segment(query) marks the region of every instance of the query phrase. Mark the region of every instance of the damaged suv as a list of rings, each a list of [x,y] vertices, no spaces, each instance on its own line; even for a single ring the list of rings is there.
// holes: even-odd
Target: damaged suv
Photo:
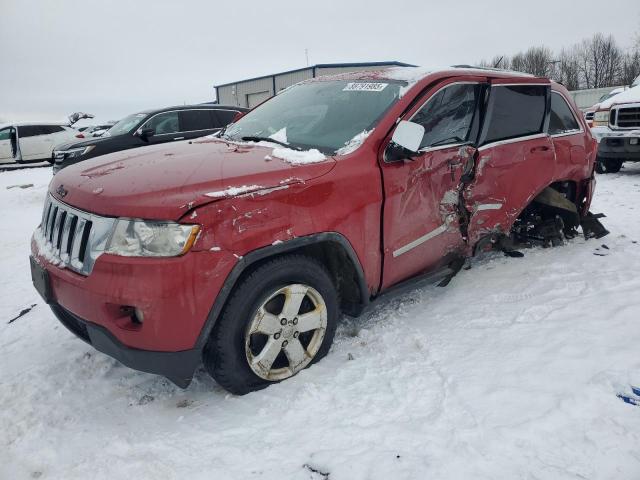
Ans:
[[[291,377],[328,353],[340,314],[356,316],[385,291],[428,275],[447,283],[468,256],[494,248],[515,256],[519,247],[533,244],[554,245],[581,231],[587,237],[607,234],[589,208],[594,189],[596,144],[565,88],[546,79],[495,70],[461,67],[435,71],[407,68],[321,77],[293,86],[254,109],[216,136],[109,155],[64,169],[52,179],[40,224],[33,236],[31,266],[34,285],[66,328],[97,349],[134,368],[163,375],[185,388],[200,362],[224,388],[240,395]]]

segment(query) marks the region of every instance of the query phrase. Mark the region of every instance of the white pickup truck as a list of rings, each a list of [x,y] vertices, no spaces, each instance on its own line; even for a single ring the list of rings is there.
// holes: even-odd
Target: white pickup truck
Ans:
[[[594,115],[593,120],[592,134],[599,143],[596,171],[600,173],[614,173],[619,171],[624,161],[640,161],[640,76],[634,82],[631,88],[601,103]]]

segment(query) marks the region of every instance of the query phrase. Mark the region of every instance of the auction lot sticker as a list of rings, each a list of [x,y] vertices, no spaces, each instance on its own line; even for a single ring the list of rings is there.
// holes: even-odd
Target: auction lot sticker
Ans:
[[[359,82],[349,82],[343,89],[343,91],[364,91],[379,92],[383,90],[389,83]]]

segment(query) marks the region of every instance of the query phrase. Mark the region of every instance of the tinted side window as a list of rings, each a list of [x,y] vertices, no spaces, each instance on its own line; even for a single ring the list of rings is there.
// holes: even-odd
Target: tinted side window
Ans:
[[[41,134],[49,134],[58,133],[64,130],[61,126],[53,125],[43,125],[39,127]]]
[[[410,120],[425,127],[425,134],[420,148],[465,142],[470,140],[472,127],[480,86],[476,84],[460,84],[452,85],[441,90],[428,100],[426,104]]]
[[[0,141],[5,140],[9,140],[11,137],[11,129],[9,128],[5,128],[7,129],[0,130]]]
[[[18,133],[20,138],[24,138],[36,136],[41,134],[40,132],[40,128],[41,127],[37,126],[27,125],[29,126],[19,126],[18,129]]]
[[[488,120],[488,128],[485,143],[541,133],[544,125],[544,121],[546,102],[546,93],[548,86],[537,86],[523,85],[521,86],[494,86],[491,91],[493,106],[491,116]]]
[[[193,131],[211,129],[215,128],[210,117],[208,110],[187,110],[181,112],[181,131]]]
[[[212,110],[211,112],[213,113],[216,119],[216,126],[221,128],[227,125],[233,121],[238,112],[229,110]]]
[[[179,125],[178,112],[165,112],[157,115],[148,120],[141,128],[150,128],[154,129],[156,135],[175,133],[179,131]]]
[[[562,96],[557,93],[552,93],[551,98],[551,107],[549,127],[549,135],[556,135],[579,130],[579,126],[569,106]]]

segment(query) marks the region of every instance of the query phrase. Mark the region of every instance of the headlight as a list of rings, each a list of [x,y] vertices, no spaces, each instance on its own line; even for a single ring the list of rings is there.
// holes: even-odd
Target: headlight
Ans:
[[[118,219],[106,247],[105,252],[121,256],[166,257],[178,256],[188,252],[193,244],[200,229],[199,225],[184,225],[171,222],[166,222],[122,219]]]
[[[599,111],[595,112],[593,119],[593,125],[596,126],[607,126],[609,123],[609,117],[610,111],[608,110],[602,110],[604,111]]]
[[[95,145],[91,145],[91,146],[75,148],[64,151],[61,153],[64,153],[66,158],[76,158],[86,154],[93,150],[95,147]]]

